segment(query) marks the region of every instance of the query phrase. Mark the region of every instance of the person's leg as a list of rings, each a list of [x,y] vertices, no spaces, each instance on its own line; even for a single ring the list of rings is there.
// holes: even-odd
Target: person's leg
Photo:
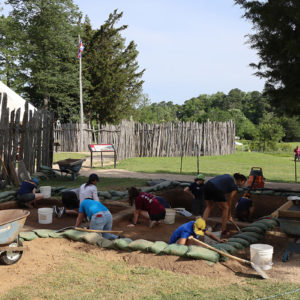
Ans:
[[[37,202],[38,202],[43,199],[44,199],[44,197],[42,193],[35,193],[34,195],[35,197],[33,201],[34,206],[38,205],[37,204]]]
[[[226,232],[228,217],[229,207],[227,202],[217,202],[218,206],[222,209],[222,232]]]
[[[140,216],[144,217],[146,220],[150,220],[150,217],[148,212],[143,210],[140,211]]]
[[[203,214],[203,219],[206,220],[207,220],[210,214],[211,210],[213,206],[213,201],[209,200],[206,200],[206,207]]]
[[[162,205],[166,208],[170,208],[170,204],[163,198],[159,196],[154,197],[159,201],[161,205]]]
[[[112,223],[113,221],[112,216],[110,212],[106,212],[104,213],[103,214],[103,218],[105,223],[103,227],[103,230],[108,230],[108,231],[112,229]],[[117,237],[116,235],[109,233],[103,233],[102,236],[107,239],[116,239]]]

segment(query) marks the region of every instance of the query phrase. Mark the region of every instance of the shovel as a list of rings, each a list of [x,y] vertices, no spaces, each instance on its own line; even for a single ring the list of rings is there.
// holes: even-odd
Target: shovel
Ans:
[[[95,230],[84,228],[72,226],[68,226],[68,227],[63,228],[56,231],[54,232],[57,233],[62,232],[69,229],[74,229],[80,231],[90,232],[103,233],[114,233],[119,234],[123,233],[123,231],[119,231],[105,230]]]
[[[259,266],[254,264],[253,262],[237,257],[224,252],[213,247],[201,241],[194,238],[195,237],[190,236],[189,239],[209,249],[229,258],[233,259],[245,264],[250,265],[251,265],[254,270],[264,279],[269,279],[269,277]]]
[[[238,226],[234,220],[229,220],[236,228],[240,233],[241,231],[241,230],[239,226]]]

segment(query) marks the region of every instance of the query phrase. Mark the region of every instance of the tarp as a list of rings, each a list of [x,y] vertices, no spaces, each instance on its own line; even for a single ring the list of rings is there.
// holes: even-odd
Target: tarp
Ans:
[[[2,110],[2,105],[3,93],[6,93],[7,95],[7,107],[9,108],[10,112],[15,109],[16,111],[19,107],[20,109],[20,116],[21,120],[23,119],[23,115],[25,111],[25,108],[26,100],[25,100],[11,89],[7,86],[1,81],[0,82],[0,91],[1,95],[0,100],[0,113]],[[33,105],[29,103],[29,111],[31,111],[33,112],[37,110]],[[1,117],[1,113],[0,115]]]

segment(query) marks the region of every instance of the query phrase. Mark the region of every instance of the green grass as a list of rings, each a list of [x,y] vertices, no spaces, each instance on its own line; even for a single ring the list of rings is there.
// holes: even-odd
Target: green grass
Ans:
[[[100,181],[97,185],[98,190],[117,190],[121,191],[131,186],[146,186],[146,179],[124,178],[104,178],[100,177]],[[48,179],[49,180],[43,180],[38,184],[41,186],[48,186],[59,187],[63,186],[67,188],[76,188],[88,181],[88,177],[83,176],[79,176],[75,181],[71,180],[71,176],[64,176],[64,177]]]
[[[214,277],[190,275],[165,271],[159,269],[139,266],[132,266],[128,265],[123,261],[108,261],[86,252],[66,252],[65,263],[54,270],[41,275],[37,276],[26,285],[13,288],[6,294],[1,297],[2,300],[25,299],[99,299],[169,299],[212,299],[216,300],[231,299],[255,299],[296,290],[299,285],[282,281],[282,282],[269,281],[253,278],[237,277],[237,283],[230,283],[224,278],[215,279]],[[299,292],[296,294],[285,295],[283,299],[296,299]]]
[[[254,152],[236,152],[235,154],[222,156],[203,156],[199,158],[199,166],[200,172],[208,176],[213,176],[227,173],[232,174],[236,172],[239,172],[246,175],[249,175],[251,167],[262,167],[264,175],[267,181],[294,182],[295,179],[294,174],[294,165],[293,155],[287,156],[283,156],[271,153],[269,154]],[[118,163],[117,168],[124,169],[131,171],[150,173],[169,173],[180,174],[180,157],[147,157],[145,158],[134,158],[123,160]],[[196,157],[184,157],[183,160],[182,174],[188,174],[195,175],[197,172],[197,161]],[[296,165],[300,170],[300,163]]]

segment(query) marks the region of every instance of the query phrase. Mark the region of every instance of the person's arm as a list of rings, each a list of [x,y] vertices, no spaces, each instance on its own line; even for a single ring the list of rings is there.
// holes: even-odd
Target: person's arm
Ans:
[[[176,244],[182,245],[186,245],[187,239],[188,238],[179,238],[176,242]]]
[[[205,234],[206,235],[212,239],[220,243],[227,242],[227,239],[220,239],[217,237],[212,233],[208,231],[206,231]]]
[[[134,227],[137,223],[140,212],[140,210],[135,210],[133,218],[133,223],[128,225],[128,227]]]
[[[77,219],[76,220],[75,227],[78,227],[82,222],[84,217],[84,213],[80,212],[78,215]]]
[[[98,195],[98,193],[97,188],[94,184],[92,193],[93,199],[94,200],[100,202]]]
[[[191,197],[195,198],[194,194],[192,193],[189,187],[186,187],[184,190],[184,192],[188,193]]]
[[[234,198],[237,193],[237,190],[233,190],[230,194],[229,198],[227,203],[228,203],[229,210],[228,211],[228,219],[231,220],[232,220],[231,211],[231,207],[233,198]]]

